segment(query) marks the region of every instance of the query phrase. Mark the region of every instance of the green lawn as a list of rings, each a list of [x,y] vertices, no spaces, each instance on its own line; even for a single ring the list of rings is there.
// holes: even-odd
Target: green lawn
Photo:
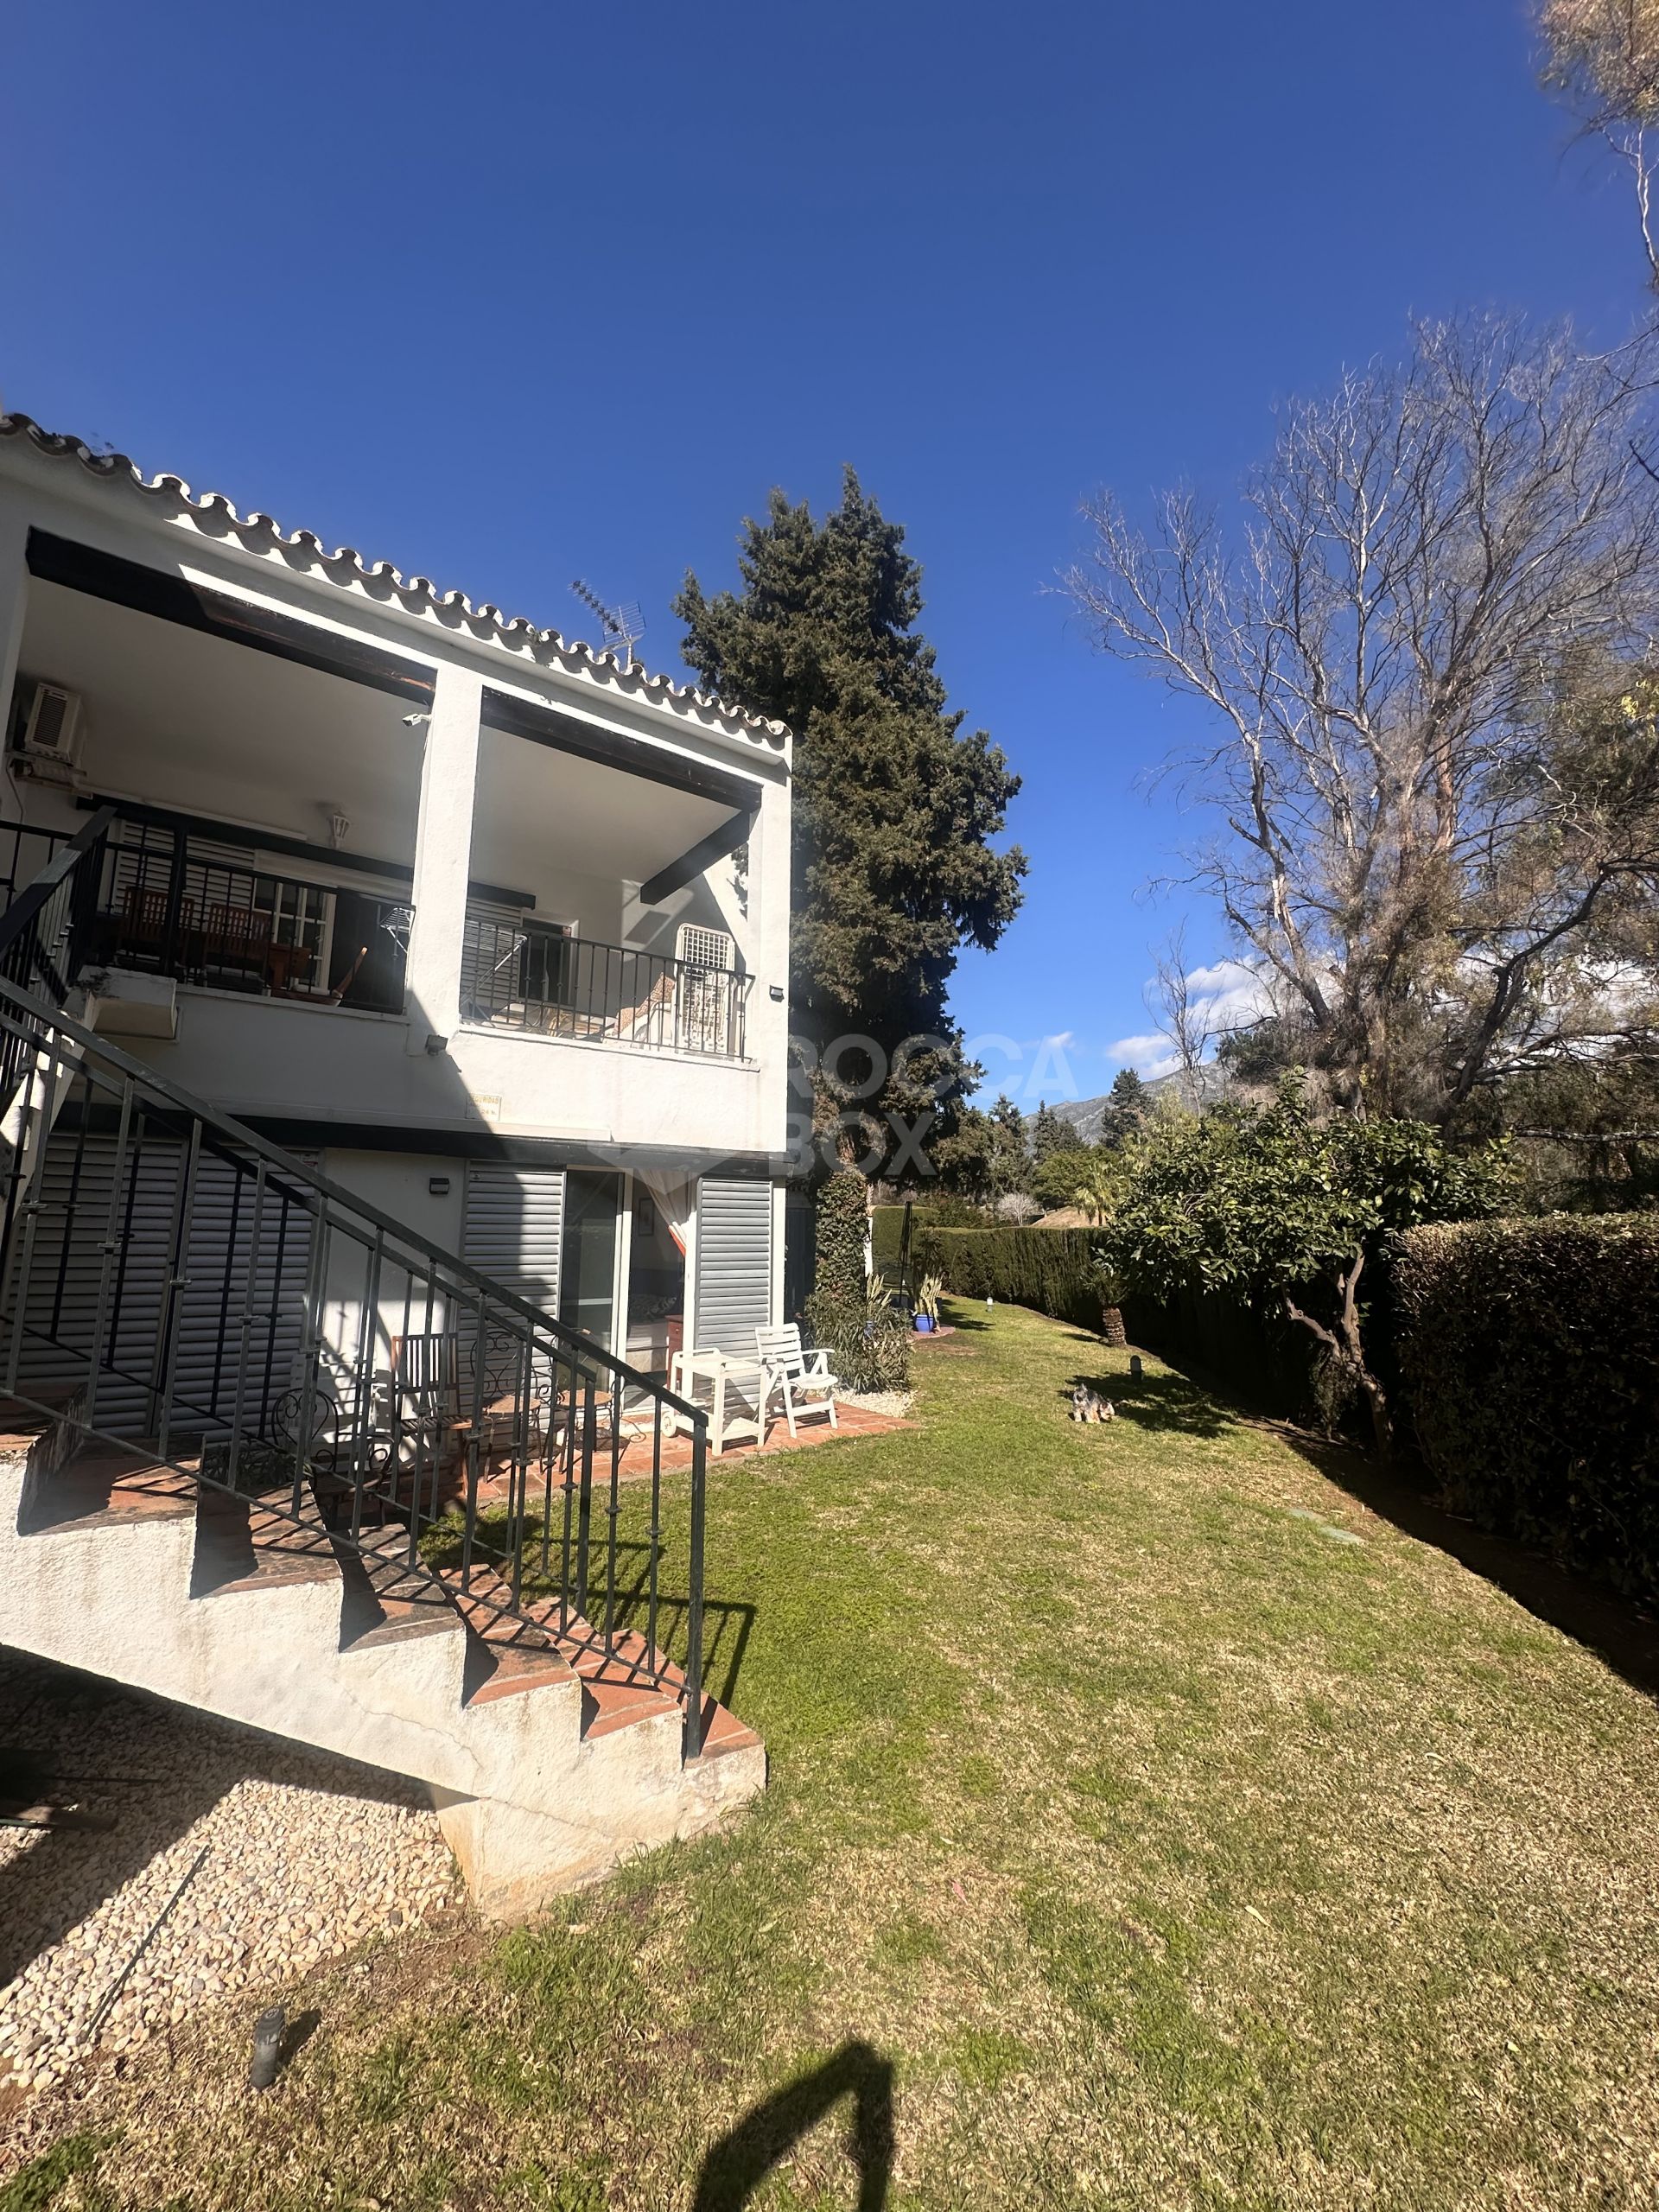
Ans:
[[[1128,1364],[1065,1325],[1005,1308],[918,1354],[921,1428],[711,1471],[709,1590],[726,1611],[713,1686],[747,1628],[733,1702],[767,1738],[772,1788],[731,1835],[652,1856],[534,1929],[493,1938],[468,1928],[391,1948],[295,1995],[324,2018],[276,2094],[256,2103],[241,2088],[251,2005],[203,2018],[73,2112],[54,2171],[0,2206],[297,2208],[1363,2208],[1652,2206],[1659,2177],[1659,1714],[1601,1662],[1451,1560],[1365,1512],[1276,1433],[1248,1423],[1155,1365],[1115,1426],[1069,1424],[1062,1388]]]

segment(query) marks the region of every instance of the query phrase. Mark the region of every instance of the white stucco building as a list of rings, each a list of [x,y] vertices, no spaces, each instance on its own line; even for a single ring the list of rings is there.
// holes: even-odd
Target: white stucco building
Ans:
[[[0,416],[0,699],[8,702],[0,873],[14,888],[102,807],[114,813],[97,902],[95,1025],[180,1086],[320,1165],[323,1173],[657,1376],[683,1344],[752,1351],[754,1325],[777,1318],[782,1289],[791,749],[787,731],[320,541],[41,430],[23,416]]]

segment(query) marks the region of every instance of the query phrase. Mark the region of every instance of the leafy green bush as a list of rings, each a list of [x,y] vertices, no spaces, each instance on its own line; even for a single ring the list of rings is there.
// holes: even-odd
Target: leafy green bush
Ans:
[[[1413,1229],[1401,1238],[1394,1263],[1395,1355],[1419,1447],[1450,1506],[1485,1527],[1548,1547],[1566,1561],[1650,1603],[1659,1599],[1659,1220],[1646,1215],[1517,1220]]]
[[[1053,1151],[1038,1163],[1033,1176],[1033,1191],[1039,1202],[1048,1210],[1059,1210],[1073,1205],[1079,1187],[1096,1163],[1095,1150],[1081,1144],[1074,1136],[1071,1142]]]
[[[815,1234],[816,1262],[814,1295],[849,1306],[863,1304],[866,1281],[865,1245],[868,1227],[868,1186],[863,1178],[852,1169],[841,1169],[831,1174],[818,1189],[816,1200]]]
[[[832,1368],[844,1388],[856,1391],[903,1389],[909,1382],[909,1324],[880,1276],[866,1282],[865,1242],[868,1217],[865,1179],[853,1170],[841,1170],[831,1175],[819,1189],[817,1198],[815,1289],[805,1303],[805,1318],[812,1342],[830,1351]]]
[[[1348,1372],[1363,1394],[1378,1449],[1391,1449],[1393,1425],[1385,1383],[1364,1338],[1365,1272],[1387,1236],[1423,1224],[1491,1217],[1514,1203],[1514,1169],[1503,1142],[1455,1151],[1433,1126],[1405,1119],[1313,1114],[1300,1071],[1282,1077],[1269,1104],[1222,1103],[1209,1112],[1157,1124],[1128,1147],[1100,1196],[1112,1263],[1130,1290],[1158,1300],[1218,1290],[1258,1308],[1273,1302]]]

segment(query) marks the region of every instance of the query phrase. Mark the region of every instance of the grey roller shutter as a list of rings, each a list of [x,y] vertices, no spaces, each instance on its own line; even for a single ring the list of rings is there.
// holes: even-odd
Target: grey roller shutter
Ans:
[[[699,1182],[696,1229],[696,1294],[694,1322],[696,1350],[718,1350],[752,1358],[755,1356],[754,1332],[772,1320],[772,1190],[766,1182],[708,1177]]]
[[[255,1251],[253,1169],[204,1150],[198,1160],[178,1312],[170,1426],[180,1433],[227,1433],[237,1409],[244,1313],[252,1313],[240,1401],[245,1431],[262,1430],[270,1406],[294,1382],[302,1334],[312,1217],[298,1203],[282,1199],[278,1171],[271,1170]],[[20,1386],[82,1383],[91,1354],[117,1160],[113,1137],[60,1130],[49,1140],[24,1300]],[[151,1426],[152,1395],[162,1378],[159,1333],[186,1149],[177,1140],[140,1129],[129,1147],[115,1217],[116,1251],[96,1409],[96,1426],[117,1434],[142,1434]]]
[[[564,1175],[562,1170],[521,1169],[492,1163],[473,1163],[467,1172],[461,1255],[480,1273],[557,1319],[564,1205]]]

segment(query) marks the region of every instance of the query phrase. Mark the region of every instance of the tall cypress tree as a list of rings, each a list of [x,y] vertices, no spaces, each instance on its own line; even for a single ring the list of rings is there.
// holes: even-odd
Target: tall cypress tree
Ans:
[[[947,711],[932,648],[913,626],[922,609],[919,566],[903,550],[904,530],[887,521],[848,468],[840,506],[820,522],[774,490],[766,521],[746,520],[740,540],[741,592],[708,595],[690,572],[673,609],[687,626],[682,654],[714,693],[787,723],[794,733],[792,1021],[822,1048],[842,1035],[868,1034],[888,1053],[915,1036],[959,1037],[949,1017],[946,987],[963,945],[994,948],[1020,905],[1025,855],[992,847],[1020,782],[984,731],[963,734],[962,715]],[[915,1109],[932,1074],[919,1060],[868,1104]]]

